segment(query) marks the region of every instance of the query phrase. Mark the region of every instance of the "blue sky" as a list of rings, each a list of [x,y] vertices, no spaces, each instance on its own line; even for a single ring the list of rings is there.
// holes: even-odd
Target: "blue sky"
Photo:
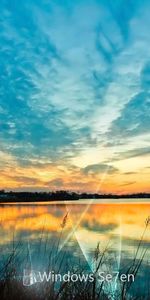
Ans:
[[[139,181],[139,174],[143,174],[142,180],[146,185],[141,189],[148,190],[147,182],[148,174],[149,145],[150,85],[150,36],[149,32],[150,24],[149,12],[150,8],[150,1],[117,0],[85,1],[64,1],[2,0],[0,6],[1,13],[0,20],[0,41],[1,47],[0,68],[0,162],[2,186],[7,188],[24,189],[45,189],[62,188],[84,190],[91,185],[91,190],[95,190],[105,170],[107,174],[108,181],[104,190],[112,190],[108,186],[129,184],[135,191]],[[129,173],[137,174],[127,179],[124,174]],[[117,177],[115,183],[111,179],[112,173]],[[121,188],[116,187],[115,192],[121,192]],[[14,178],[12,178],[11,170],[14,170]],[[118,184],[118,173],[120,177]]]

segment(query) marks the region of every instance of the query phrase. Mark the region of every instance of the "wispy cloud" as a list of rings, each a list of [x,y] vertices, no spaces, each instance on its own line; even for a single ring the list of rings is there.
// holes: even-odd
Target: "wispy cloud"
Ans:
[[[74,2],[70,1],[43,2],[29,0],[9,5],[3,1],[0,5],[1,11],[0,23],[1,27],[0,92],[0,130],[1,150],[7,157],[11,157],[10,162],[11,167],[15,163],[18,167],[25,168],[29,165],[35,167],[35,163],[40,164],[39,168],[44,168],[43,164],[49,164],[53,163],[69,170],[74,158],[74,165],[79,166],[75,162],[85,149],[89,151],[94,148],[98,150],[102,145],[104,157],[96,160],[92,167],[91,162],[87,160],[84,169],[84,173],[88,174],[91,167],[97,174],[98,167],[96,161],[100,161],[100,171],[108,158],[104,153],[110,148],[110,152],[114,152],[114,144],[118,153],[122,151],[122,145],[126,145],[133,154],[137,152],[137,141],[145,139],[144,134],[148,134],[149,128],[149,92],[150,56],[147,50],[150,42],[149,31],[148,1],[141,2],[137,1],[120,1],[116,2],[91,0]],[[50,178],[51,185],[57,186],[58,173],[55,178]],[[123,155],[123,159],[129,155],[128,151]],[[81,177],[83,173],[82,168],[78,173]],[[6,159],[1,165],[8,165]],[[135,138],[131,148],[131,138]],[[110,160],[114,157],[111,153]],[[61,184],[66,184],[64,179]],[[140,147],[146,148],[145,144]]]

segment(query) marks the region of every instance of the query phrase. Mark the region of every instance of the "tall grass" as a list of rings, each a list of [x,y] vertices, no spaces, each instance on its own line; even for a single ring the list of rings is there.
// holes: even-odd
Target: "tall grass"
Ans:
[[[109,244],[102,250],[99,241],[93,255],[93,275],[94,279],[93,282],[83,282],[79,281],[75,282],[60,282],[59,284],[56,282],[47,282],[37,283],[33,286],[27,287],[23,285],[21,276],[18,276],[18,264],[25,264],[21,260],[23,249],[22,243],[16,243],[13,237],[12,246],[12,250],[9,256],[4,260],[0,270],[0,299],[5,300],[81,300],[150,300],[150,294],[145,290],[145,295],[141,296],[137,290],[137,294],[132,295],[132,287],[134,283],[132,280],[128,282],[122,282],[118,281],[118,286],[115,293],[110,292],[105,287],[105,282],[99,282],[99,272],[108,261],[109,255]],[[66,265],[67,259],[66,261],[67,252],[63,251],[60,246],[61,240],[67,223],[68,215],[65,215],[60,226],[60,234],[55,244],[53,244],[49,252],[48,263],[48,269],[55,270],[57,274],[63,270],[69,268],[70,272],[82,275],[82,274],[87,272],[81,262],[74,264],[76,265],[71,264]],[[147,250],[143,246],[145,233],[150,223],[150,217],[148,217],[145,223],[145,228],[139,241],[133,258],[129,265],[124,267],[124,273],[127,275],[132,273],[136,279],[143,262]],[[43,230],[42,232],[38,247],[39,255],[46,255],[46,250],[48,247],[48,236],[44,241]],[[31,268],[30,262],[26,261],[26,267]],[[40,244],[45,243],[43,252]]]

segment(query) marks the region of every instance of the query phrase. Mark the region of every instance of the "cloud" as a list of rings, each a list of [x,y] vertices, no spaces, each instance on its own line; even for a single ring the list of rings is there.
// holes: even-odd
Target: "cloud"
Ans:
[[[123,183],[119,186],[128,186],[136,183],[136,181],[131,181]]]
[[[103,4],[99,6],[95,1],[91,6],[91,2],[80,4],[80,12],[77,5],[71,5],[72,16],[69,16],[67,6],[65,10],[60,6],[50,4],[45,8],[43,4],[36,6],[32,1],[22,7],[21,5],[9,7],[2,6],[2,42],[3,46],[1,63],[2,75],[2,108],[6,110],[6,114],[2,116],[2,126],[4,136],[11,145],[15,142],[18,146],[18,157],[23,152],[22,145],[23,141],[27,144],[33,154],[39,151],[44,152],[46,148],[52,148],[57,149],[66,145],[72,146],[73,142],[78,141],[83,144],[83,133],[88,145],[88,140],[92,139],[93,129],[91,125],[87,126],[87,118],[91,118],[91,112],[95,117],[95,111],[104,95],[112,79],[111,72],[102,57],[101,63],[98,63],[99,59],[97,52],[95,40],[96,34],[99,34],[100,26],[97,26],[101,17],[103,29],[103,37],[108,35],[107,40],[113,39],[112,35],[111,26],[109,26],[109,34],[104,33],[107,29],[105,21],[105,15],[109,14],[113,25],[115,22],[113,8]],[[88,14],[92,15],[90,23],[85,21]],[[84,23],[82,20],[81,12],[86,14]],[[68,38],[62,39],[63,34],[68,35]],[[92,59],[95,67],[91,68]],[[8,125],[13,122],[13,129]],[[81,40],[75,38],[80,34]],[[100,12],[103,6],[104,15]],[[105,68],[101,71],[102,62]],[[115,41],[109,42],[115,46]],[[102,56],[105,50],[103,44]],[[86,45],[80,41],[84,39]],[[9,150],[15,152],[13,147]],[[69,25],[74,21],[74,26]],[[46,155],[52,155],[52,153],[46,153]],[[24,144],[24,151],[27,151]],[[52,10],[51,19],[49,17]],[[91,56],[91,51],[95,53]],[[88,31],[88,40],[86,36]],[[37,144],[40,145],[37,149]]]
[[[95,164],[89,165],[82,169],[83,173],[88,175],[89,174],[98,174],[105,173],[105,172],[109,174],[112,174],[118,172],[118,169],[110,165],[105,164],[101,163],[97,164]]]
[[[103,144],[106,148],[114,144],[121,145],[125,143],[129,137],[142,136],[149,131],[149,92],[150,56],[147,50],[150,41],[148,27],[149,29],[149,5],[147,1],[142,4],[138,1],[114,2],[92,0],[75,2],[68,1],[44,2],[29,0],[10,5],[4,2],[0,3],[1,13],[0,23],[1,27],[0,92],[0,136],[1,150],[11,156],[17,165],[23,167],[34,166],[38,163],[44,170],[44,164],[56,163],[69,169],[71,165],[71,159],[81,155],[83,149],[97,148]],[[105,172],[105,157],[100,165],[96,164],[90,165],[90,161],[80,173],[84,174]],[[111,166],[108,171],[110,174],[118,170]],[[137,146],[132,147],[136,150]]]
[[[142,156],[150,155],[150,147],[145,147],[143,148],[139,148],[126,151],[120,152],[120,153],[116,151],[115,154],[114,158],[113,159],[114,161],[126,159],[131,158]]]
[[[133,171],[129,172],[131,171],[127,172],[125,172],[124,175],[133,175],[137,173],[135,172],[131,172]]]
[[[50,187],[58,189],[58,190],[63,188],[64,187],[64,183],[62,179],[61,178],[57,178],[55,179],[50,181],[45,184],[48,185]]]
[[[144,67],[141,72],[140,78],[140,92],[127,103],[122,111],[121,116],[113,122],[109,134],[110,138],[113,135],[117,139],[124,137],[126,138],[130,137],[134,137],[143,134],[149,133],[150,129],[149,117],[150,113],[150,102],[149,98],[150,92],[149,86],[150,80],[150,63],[148,62]]]
[[[30,186],[38,185],[39,183],[39,185],[42,184],[42,181],[36,178],[24,176],[9,176],[10,179],[16,181],[20,184],[20,183]]]

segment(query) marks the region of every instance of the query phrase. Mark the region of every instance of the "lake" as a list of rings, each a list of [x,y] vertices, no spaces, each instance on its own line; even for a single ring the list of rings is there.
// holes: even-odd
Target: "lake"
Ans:
[[[35,281],[29,280],[28,276],[24,278],[26,270],[33,270],[37,274],[40,272],[52,271],[56,273],[65,274],[69,271],[74,272],[77,268],[82,269],[89,274],[95,272],[96,264],[100,263],[101,279],[100,284],[105,279],[103,286],[105,293],[111,295],[110,299],[115,299],[114,296],[120,288],[120,277],[115,280],[116,274],[125,275],[128,269],[132,273],[136,274],[132,285],[128,293],[135,295],[138,293],[144,297],[149,292],[150,264],[150,232],[149,227],[146,221],[150,213],[150,203],[148,199],[144,199],[143,203],[139,200],[128,199],[121,203],[117,201],[108,199],[103,201],[99,200],[84,200],[75,202],[35,203],[25,204],[27,203],[1,204],[0,207],[1,224],[0,231],[0,243],[1,255],[0,259],[1,279],[4,275],[4,267],[8,262],[15,271],[15,275],[18,279],[22,278],[24,285],[29,286],[36,282],[41,281],[35,276]],[[113,273],[112,279],[107,283],[106,276]],[[137,272],[134,271],[137,267]]]

